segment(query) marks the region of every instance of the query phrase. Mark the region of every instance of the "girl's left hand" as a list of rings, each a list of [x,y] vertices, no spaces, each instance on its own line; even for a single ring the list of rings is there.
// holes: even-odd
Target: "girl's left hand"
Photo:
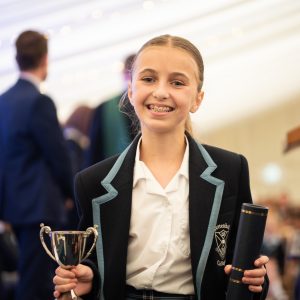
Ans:
[[[264,278],[267,272],[266,273],[266,269],[264,266],[268,263],[269,259],[267,256],[261,256],[261,257],[256,260],[255,260],[254,264],[257,268],[250,270],[246,270],[244,271],[244,275],[242,279],[243,283],[248,284],[249,286],[249,290],[252,292],[258,293],[262,292],[262,286],[264,282]],[[229,275],[232,269],[232,265],[226,265],[224,269],[226,274]]]

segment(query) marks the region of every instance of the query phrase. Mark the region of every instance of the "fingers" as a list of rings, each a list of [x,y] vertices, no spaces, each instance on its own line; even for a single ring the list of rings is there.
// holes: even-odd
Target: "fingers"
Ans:
[[[258,268],[251,270],[247,270],[244,272],[244,276],[242,279],[243,283],[247,284],[249,285],[249,289],[250,291],[258,293],[262,291],[262,286],[264,283],[264,278],[267,272],[266,273],[266,269],[264,266],[268,263],[269,259],[267,256],[261,256],[261,257],[256,260],[255,259],[254,265]]]
[[[60,267],[58,267],[55,271],[55,276],[53,279],[54,284],[64,284],[68,282],[72,282],[72,279],[75,283],[76,277],[76,276],[72,270],[67,270]]]
[[[269,257],[265,256],[263,256],[259,257],[259,258],[255,260],[254,265],[257,267],[261,267],[265,265],[269,262]]]
[[[78,282],[76,277],[74,273],[70,270],[66,270],[60,267],[58,267],[55,272],[56,275],[55,275],[53,279],[53,283],[55,284],[55,289],[54,296],[57,298],[60,294],[72,290],[70,289],[75,289],[76,286]]]
[[[224,268],[225,273],[228,275],[230,274],[232,269],[232,265],[226,265]]]
[[[269,262],[269,258],[266,256],[261,256],[261,257],[255,260],[254,264],[256,268],[251,270],[248,270],[244,271],[244,275],[242,279],[242,283],[249,285],[249,289],[251,292],[258,293],[262,291],[262,286],[264,283],[264,278],[267,272],[266,271],[265,265]],[[228,276],[232,270],[232,265],[226,265],[224,269],[225,272]]]
[[[257,286],[249,285],[249,287],[248,287],[250,291],[254,293],[258,293],[262,292],[263,289],[261,285]]]
[[[247,284],[250,280],[252,285],[252,281],[256,284],[254,280],[260,278],[262,281],[267,272],[266,271],[265,264],[267,264],[269,260],[270,259],[266,256],[262,256],[255,261],[254,264],[257,268],[250,270],[246,270],[244,273],[244,277],[247,278]],[[257,283],[260,284],[262,283]]]
[[[250,278],[264,277],[266,274],[266,269],[264,267],[260,267],[252,270],[247,270],[244,272],[244,276]]]
[[[77,286],[76,283],[67,283],[69,284],[59,285],[55,285],[55,291],[57,291],[61,293],[67,292],[73,289],[73,291],[76,287]]]
[[[56,291],[54,291],[53,295],[55,299],[58,299],[61,294],[60,292]]]
[[[245,274],[246,273],[245,271],[244,276],[242,279],[243,283],[250,285],[258,286],[263,284],[264,282],[264,276],[250,277]]]

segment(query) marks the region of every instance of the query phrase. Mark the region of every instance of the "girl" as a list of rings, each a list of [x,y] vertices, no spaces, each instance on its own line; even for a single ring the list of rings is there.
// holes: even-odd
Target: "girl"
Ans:
[[[76,179],[75,186],[80,216],[80,228],[84,230],[96,223],[99,227],[99,238],[97,242],[97,250],[91,258],[70,271],[59,267],[54,278],[55,288],[54,296],[58,297],[61,293],[72,289],[85,299],[103,299],[107,300],[134,299],[171,299],[224,300],[226,296],[226,288],[231,267],[227,265],[232,259],[241,205],[244,202],[252,202],[250,193],[247,161],[243,156],[213,147],[197,144],[191,135],[189,114],[197,111],[203,98],[203,62],[200,54],[195,46],[183,38],[167,35],[163,35],[150,40],[139,51],[133,64],[131,81],[128,86],[128,97],[138,118],[141,132],[122,154],[103,161],[79,173]],[[245,271],[243,281],[255,295],[256,299],[264,299],[268,287],[264,279],[266,272],[263,266],[268,262],[268,257],[262,256],[254,262],[255,269]]]

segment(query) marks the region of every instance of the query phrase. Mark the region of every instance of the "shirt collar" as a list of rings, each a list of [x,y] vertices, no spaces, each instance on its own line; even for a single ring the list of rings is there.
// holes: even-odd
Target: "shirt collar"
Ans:
[[[30,82],[40,91],[41,89],[41,85],[42,81],[36,76],[29,72],[23,71],[20,74],[20,78],[24,80],[26,80]]]
[[[140,137],[136,150],[134,172],[133,185],[134,188],[138,181],[138,180],[143,179],[149,178],[144,170],[143,165],[144,164],[140,159],[140,146],[142,137]],[[189,159],[189,145],[187,137],[185,136],[186,147],[185,150],[184,156],[180,167],[178,171],[178,175],[184,176],[187,180],[189,177],[188,163]]]

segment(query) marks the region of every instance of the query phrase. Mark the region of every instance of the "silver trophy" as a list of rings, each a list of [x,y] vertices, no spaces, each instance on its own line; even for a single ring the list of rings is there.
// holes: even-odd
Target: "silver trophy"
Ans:
[[[62,268],[67,269],[71,269],[79,264],[90,255],[96,244],[97,239],[98,235],[97,229],[97,225],[87,228],[86,231],[51,231],[51,227],[45,226],[42,222],[40,232],[40,239],[43,246],[48,255],[59,264]],[[59,300],[66,300],[68,299],[79,300],[80,298],[76,296],[75,292],[72,289],[70,292],[64,293],[59,297]],[[43,237],[44,233],[48,234],[51,242],[52,252],[48,249]],[[87,239],[92,233],[94,236],[93,244],[87,252],[86,247]]]

